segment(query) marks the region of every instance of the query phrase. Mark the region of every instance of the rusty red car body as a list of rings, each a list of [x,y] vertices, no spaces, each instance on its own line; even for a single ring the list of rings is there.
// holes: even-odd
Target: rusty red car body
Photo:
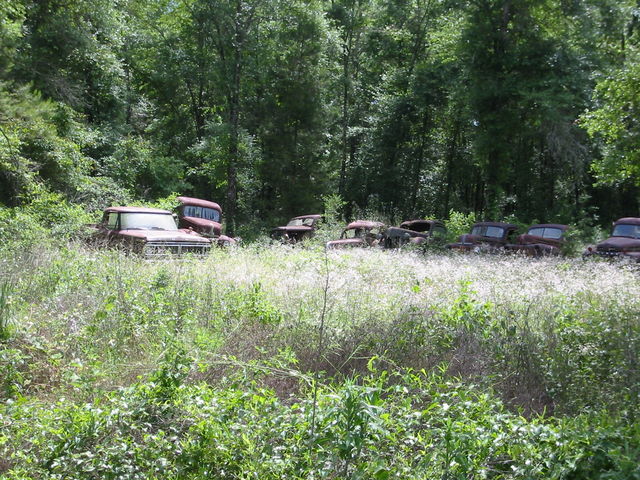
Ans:
[[[478,222],[471,228],[471,233],[461,235],[458,242],[445,245],[448,249],[464,252],[477,251],[495,252],[502,250],[504,246],[512,241],[518,227],[516,225],[502,222]]]
[[[516,244],[506,244],[505,251],[524,254],[530,256],[559,255],[562,253],[562,248],[565,243],[565,234],[569,227],[562,224],[536,224],[530,226],[526,234],[519,235],[516,240]]]
[[[183,229],[189,229],[194,231],[205,237],[210,238],[219,246],[231,245],[237,243],[237,239],[222,234],[222,227],[221,223],[222,215],[222,210],[218,203],[197,198],[182,196],[176,198],[179,203],[177,211],[178,217],[179,227]]]
[[[342,233],[340,239],[327,242],[325,247],[329,249],[342,248],[351,248],[372,247],[380,245],[384,238],[384,233],[386,229],[386,225],[382,222],[363,220],[358,220],[348,224]]]
[[[154,208],[121,206],[108,208],[104,210],[102,221],[95,226],[95,231],[92,236],[92,240],[96,243],[111,247],[121,248],[129,252],[140,254],[147,257],[173,255],[179,255],[188,253],[199,254],[207,254],[211,246],[211,241],[190,230],[182,230],[177,227],[172,213],[168,211]]]
[[[286,226],[274,227],[271,232],[271,238],[282,241],[286,243],[296,243],[305,239],[310,238],[314,235],[315,231],[323,217],[321,214],[308,214],[294,217],[290,219]]]
[[[435,220],[408,220],[401,223],[399,227],[389,227],[386,231],[384,237],[384,248],[398,248],[406,244],[421,245],[432,243],[434,240],[443,239],[446,234],[446,228],[442,222]]]
[[[634,217],[625,217],[619,219],[613,223],[613,228],[610,237],[606,239],[594,246],[589,246],[583,256],[595,256],[607,258],[614,258],[629,259],[636,262],[640,262],[640,218]]]

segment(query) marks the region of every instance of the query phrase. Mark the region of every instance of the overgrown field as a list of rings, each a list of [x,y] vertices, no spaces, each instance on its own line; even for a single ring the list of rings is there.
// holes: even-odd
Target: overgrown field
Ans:
[[[294,248],[256,244],[231,250],[217,250],[206,259],[151,261],[75,246],[2,250],[0,263],[0,477],[10,479],[43,478],[147,479],[256,478],[480,479],[485,478],[640,478],[640,369],[640,270],[634,265],[569,260],[364,250],[326,253],[322,248]]]

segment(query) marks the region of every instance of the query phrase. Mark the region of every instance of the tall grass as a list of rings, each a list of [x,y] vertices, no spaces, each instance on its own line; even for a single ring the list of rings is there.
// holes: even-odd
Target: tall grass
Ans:
[[[0,435],[0,469],[45,478],[139,478],[121,473],[109,477],[99,463],[137,472],[140,478],[284,478],[562,478],[570,473],[590,479],[595,471],[635,474],[630,462],[638,455],[637,421],[639,388],[640,306],[638,271],[635,266],[554,258],[535,260],[518,257],[430,254],[369,250],[337,251],[258,244],[212,252],[209,258],[153,261],[73,245],[67,248],[38,247],[21,255],[2,254],[1,263],[13,280],[5,296],[11,299],[11,334],[0,341],[0,370],[5,374],[0,421],[13,433]],[[162,458],[171,473],[164,476],[151,466]],[[578,442],[573,435],[586,435],[594,445]],[[517,455],[530,455],[533,463],[523,464]],[[322,326],[322,349],[317,347]]]

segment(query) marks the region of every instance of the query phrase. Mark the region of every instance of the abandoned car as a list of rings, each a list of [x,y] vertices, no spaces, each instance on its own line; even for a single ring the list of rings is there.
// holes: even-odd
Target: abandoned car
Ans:
[[[271,232],[271,238],[287,243],[296,243],[305,239],[310,238],[314,235],[316,229],[323,218],[321,214],[312,214],[308,215],[303,215],[292,218],[287,224],[286,226],[275,227]]]
[[[613,228],[610,237],[594,246],[589,246],[584,253],[585,257],[596,256],[607,258],[614,258],[629,259],[636,262],[640,262],[640,218],[634,217],[626,217],[619,219],[613,223]]]
[[[179,203],[177,210],[179,228],[192,230],[207,238],[211,238],[214,243],[220,246],[231,245],[237,243],[237,239],[222,234],[222,228],[221,221],[222,209],[217,203],[201,199],[183,196],[179,196],[177,199]]]
[[[517,236],[516,243],[506,245],[505,250],[509,252],[520,253],[530,256],[558,255],[562,253],[562,248],[565,243],[565,234],[569,226],[560,224],[536,224],[529,227],[527,233]]]
[[[422,245],[431,243],[439,240],[443,240],[446,235],[446,228],[442,222],[435,220],[409,220],[401,223],[399,227],[390,227],[385,231],[384,248],[398,248],[407,245]]]
[[[178,229],[172,213],[165,210],[141,207],[110,207],[105,210],[101,222],[95,226],[96,230],[91,237],[95,243],[111,247],[121,248],[129,252],[139,254],[148,257],[186,254],[190,253],[202,255],[209,252],[211,245],[210,240],[191,230],[182,230]]]
[[[342,233],[340,239],[327,242],[325,246],[329,249],[339,248],[360,247],[372,247],[380,245],[384,238],[384,233],[387,227],[383,223],[375,221],[358,220],[348,224]]]
[[[513,243],[513,238],[517,230],[517,226],[513,224],[498,222],[479,222],[473,225],[470,234],[465,234],[461,235],[457,243],[446,244],[446,248],[462,252],[494,252],[502,250],[507,243]]]

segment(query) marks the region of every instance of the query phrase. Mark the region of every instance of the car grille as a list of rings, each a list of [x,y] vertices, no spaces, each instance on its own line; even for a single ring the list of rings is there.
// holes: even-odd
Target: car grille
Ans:
[[[211,246],[210,244],[185,242],[147,242],[144,247],[143,254],[147,257],[151,257],[188,254],[203,255],[208,253]]]

